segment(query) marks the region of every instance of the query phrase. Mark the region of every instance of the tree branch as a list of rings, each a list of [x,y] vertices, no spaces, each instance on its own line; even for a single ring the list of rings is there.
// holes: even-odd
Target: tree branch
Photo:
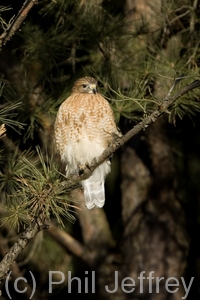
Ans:
[[[28,13],[32,7],[38,3],[38,1],[36,0],[26,0],[23,5],[21,9],[11,23],[3,33],[1,34],[0,39],[0,50],[2,49],[2,45],[6,45],[6,44],[19,28],[22,23],[25,19],[27,17]]]
[[[30,225],[29,225],[27,229],[22,233],[20,237],[10,249],[4,257],[0,263],[0,279],[3,279],[10,269],[10,268],[12,264],[18,256],[32,239],[36,236],[37,233],[43,229],[47,228],[47,225],[45,225],[45,220],[39,217]]]
[[[17,263],[13,263],[11,267],[10,265],[10,268],[12,272],[12,278],[15,280],[23,276],[23,272],[20,269]],[[7,255],[6,254],[9,250],[8,242],[1,234],[0,237],[0,252],[1,256]],[[30,299],[30,297],[32,293],[32,289],[28,282],[26,284],[26,288],[24,291],[25,296],[26,294],[27,299]],[[23,288],[23,290],[25,286],[24,281],[21,281],[20,284],[20,288]],[[31,299],[33,300],[38,298],[34,295]],[[0,292],[1,294],[1,290]]]
[[[102,154],[98,159],[93,161],[89,168],[90,169],[85,169],[83,174],[79,176],[74,176],[68,180],[67,181],[65,185],[66,188],[70,188],[78,182],[89,177],[96,167],[100,165],[102,163],[127,142],[134,136],[140,132],[141,131],[145,129],[151,124],[155,122],[158,117],[164,113],[169,113],[169,110],[174,103],[178,99],[185,94],[198,87],[200,87],[200,80],[196,80],[190,84],[179,91],[173,96],[170,96],[170,93],[169,93],[158,108],[140,122],[134,126],[131,130],[121,137],[116,139]]]

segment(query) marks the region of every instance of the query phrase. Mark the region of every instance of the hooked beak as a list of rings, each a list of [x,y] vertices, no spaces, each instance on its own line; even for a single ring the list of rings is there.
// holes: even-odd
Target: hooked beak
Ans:
[[[90,93],[96,94],[97,93],[96,86],[95,84],[91,84],[90,87]]]
[[[93,89],[92,90],[95,95],[97,92],[96,88],[95,88]]]

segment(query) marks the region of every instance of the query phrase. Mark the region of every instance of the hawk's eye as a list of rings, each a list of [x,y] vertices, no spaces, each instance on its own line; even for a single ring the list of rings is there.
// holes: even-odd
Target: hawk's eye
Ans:
[[[88,86],[85,84],[83,84],[82,87],[85,88]]]

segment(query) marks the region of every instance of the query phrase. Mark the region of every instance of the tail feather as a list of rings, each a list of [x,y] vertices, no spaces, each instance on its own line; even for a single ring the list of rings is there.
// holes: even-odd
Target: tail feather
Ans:
[[[84,190],[85,203],[88,209],[90,209],[96,206],[102,208],[105,202],[105,192],[104,183],[106,175],[110,172],[110,166],[109,162],[104,162],[103,164],[96,168],[92,175],[87,179],[82,181],[82,183]]]

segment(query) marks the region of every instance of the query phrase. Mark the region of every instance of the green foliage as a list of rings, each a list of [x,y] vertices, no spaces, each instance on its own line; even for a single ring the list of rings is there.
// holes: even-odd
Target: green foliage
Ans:
[[[175,124],[176,124],[176,121],[177,117],[182,120],[185,116],[187,113],[187,116],[191,119],[192,123],[194,118],[199,112],[200,114],[200,100],[199,102],[200,93],[199,89],[195,89],[191,91],[189,95],[187,94],[177,100],[175,104],[173,106],[171,110],[171,112],[169,116],[169,121]],[[187,83],[191,83],[191,78],[186,77],[183,81],[178,84],[178,88],[180,89],[187,85]]]
[[[134,90],[127,91],[125,96],[124,96],[119,89],[118,92],[114,91],[110,86],[111,96],[112,98],[105,96],[105,98],[109,100],[113,108],[116,118],[116,120],[117,124],[122,116],[126,118],[126,119],[130,119],[135,121],[139,121],[142,118],[146,116],[148,110],[149,113],[151,108],[152,110],[153,108],[153,104],[155,109],[159,104],[157,100],[145,98],[146,91],[148,87],[148,79],[140,82]]]
[[[0,175],[0,184],[1,192],[5,193],[4,209],[8,211],[8,216],[4,218],[4,222],[7,221],[10,225],[15,227],[22,223],[28,224],[41,214],[50,220],[50,216],[54,216],[59,224],[63,226],[62,217],[64,217],[71,221],[75,220],[74,216],[70,213],[73,205],[69,203],[70,201],[67,195],[69,191],[65,190],[63,187],[64,176],[58,172],[56,167],[53,161],[53,157],[45,160],[39,148],[37,149],[38,159],[37,161],[36,158],[35,153],[24,153],[20,156],[16,154],[9,159],[7,166],[8,170],[4,170]],[[16,155],[18,156],[16,160]]]
[[[6,102],[0,106],[0,124],[4,124],[10,127],[15,130],[20,129],[22,129],[24,124],[21,123],[15,120],[16,115],[17,115],[15,111],[23,104],[20,102],[10,103]],[[0,99],[2,99],[1,96],[2,98],[3,91],[5,87],[5,84],[2,80],[0,83]]]
[[[3,105],[0,109],[0,122],[1,124],[5,124],[15,130],[19,129],[23,129],[23,125],[25,124],[18,122],[20,121],[15,120],[15,117],[18,115],[14,111],[20,107],[22,103],[21,102],[17,102],[19,103],[16,103],[8,105],[9,104]]]

